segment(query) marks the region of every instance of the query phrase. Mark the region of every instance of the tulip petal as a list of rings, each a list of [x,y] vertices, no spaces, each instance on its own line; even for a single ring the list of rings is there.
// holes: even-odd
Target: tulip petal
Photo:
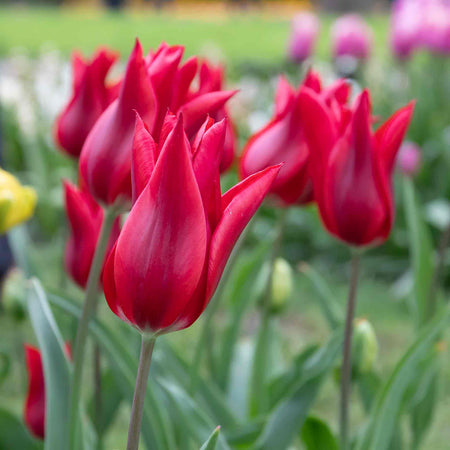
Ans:
[[[131,210],[118,240],[114,260],[114,275],[117,303],[121,304],[121,309],[131,322],[141,330],[158,330],[168,327],[174,323],[185,308],[196,289],[204,267],[207,243],[207,233],[206,220],[200,193],[192,167],[191,150],[183,129],[182,117],[165,142],[151,179]]]
[[[26,363],[28,374],[28,390],[25,404],[24,419],[26,425],[33,435],[44,440],[45,430],[45,382],[41,355],[38,349],[28,345],[24,345]]]
[[[377,143],[377,151],[382,162],[384,169],[389,177],[392,172],[394,165],[397,153],[403,140],[411,120],[415,105],[415,102],[412,102],[407,105],[396,112],[382,125],[378,129],[375,134],[375,138]]]
[[[186,61],[178,70],[174,80],[173,93],[170,108],[171,111],[178,111],[181,105],[185,102],[189,92],[189,88],[195,76],[197,71],[198,63],[197,57],[194,56],[186,60]]]
[[[193,168],[202,197],[204,207],[207,214],[210,227],[214,229],[221,212],[221,197],[219,168],[221,159],[221,155],[224,143],[227,124],[226,120],[223,120],[211,126],[204,134],[195,153],[193,161]]]
[[[132,153],[132,166],[131,170],[132,180],[132,191],[133,205],[149,181],[155,165],[156,144],[139,115],[136,112],[136,125]]]
[[[328,165],[325,172],[323,202],[321,209],[322,216],[329,231],[350,244],[359,246],[369,244],[379,237],[380,232],[389,214],[388,205],[386,205],[376,176],[376,165],[374,147],[374,141],[370,130],[371,124],[370,103],[368,92],[364,91],[358,99],[351,126],[346,136],[339,141],[331,153]]]
[[[299,105],[301,117],[304,125],[305,136],[310,152],[310,168],[315,198],[319,202],[322,196],[323,178],[323,172],[328,160],[328,157],[337,140],[337,127],[333,120],[332,116],[323,100],[320,96],[310,89],[301,87],[299,97]]]
[[[295,93],[294,90],[284,76],[279,76],[278,84],[275,96],[275,115],[281,115],[285,113],[287,108],[291,105],[294,100]]]
[[[154,57],[148,68],[148,72],[154,91],[157,95],[158,103],[158,111],[156,121],[152,130],[152,134],[155,140],[158,140],[161,127],[170,104],[173,93],[173,85],[177,70],[183,54],[184,48],[180,46],[166,47]]]
[[[299,109],[296,104],[292,103],[290,108],[283,114],[276,117],[260,131],[250,138],[242,154],[240,164],[240,176],[244,178],[263,169],[280,163],[284,164],[270,190],[276,193],[295,179],[304,178],[307,168],[309,153]],[[301,188],[303,186],[297,186],[296,190]],[[297,197],[301,195],[300,191]]]
[[[211,238],[209,258],[209,263],[205,301],[204,308],[214,293],[232,249],[240,235],[260,205],[275,179],[280,169],[281,165],[270,167],[247,178],[226,192],[222,197],[222,216]]]
[[[309,70],[302,84],[304,87],[308,88],[317,93],[320,93],[322,90],[322,85],[320,75],[316,72],[312,70]]]
[[[191,100],[183,105],[180,110],[183,115],[185,123],[185,128],[188,138],[192,138],[203,123],[208,115],[212,116],[225,105],[225,103],[238,91],[218,91],[216,92],[211,92],[200,95]]]
[[[135,110],[139,113],[146,125],[151,129],[154,125],[156,110],[156,100],[148,78],[140,44],[138,40],[129,59],[124,79],[122,83],[119,98],[113,102],[99,118],[85,142],[80,159],[80,173],[89,190],[94,197],[108,204],[112,204],[120,194],[131,198],[131,156],[135,125]]]

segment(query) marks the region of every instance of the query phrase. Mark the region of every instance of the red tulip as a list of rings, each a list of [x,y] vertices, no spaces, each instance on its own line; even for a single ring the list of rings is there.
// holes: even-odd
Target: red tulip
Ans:
[[[79,157],[84,143],[87,136],[97,120],[110,103],[117,97],[118,85],[108,86],[105,81],[108,72],[117,58],[117,54],[105,49],[100,49],[93,57],[91,61],[85,61],[80,54],[74,52],[72,65],[73,87],[72,98],[58,117],[55,126],[55,139],[62,150],[74,157]]]
[[[117,241],[106,263],[103,275],[103,282],[106,298],[110,307],[115,314],[142,331],[163,332],[174,331],[190,326],[200,315],[208,303],[216,288],[229,255],[237,239],[260,204],[278,172],[279,167],[271,167],[248,178],[221,196],[220,188],[219,165],[224,142],[226,127],[225,121],[212,124],[209,119],[191,146],[183,128],[183,120],[180,115],[160,150],[139,118],[137,123],[133,149],[133,184],[134,204]]]
[[[305,136],[305,126],[299,103],[299,92],[290,86],[286,79],[281,76],[275,99],[275,111],[272,119],[265,127],[250,138],[242,154],[239,166],[241,177],[243,178],[264,168],[281,162],[285,163],[270,191],[279,198],[284,205],[303,204],[311,201],[313,197],[309,166],[310,153]],[[333,85],[326,89],[322,89],[321,80],[315,72],[309,72],[303,84],[317,93],[330,107],[338,120],[343,123],[346,119],[345,104],[349,95],[349,85],[341,79]]]
[[[311,152],[311,172],[315,196],[324,225],[331,234],[351,245],[357,246],[376,245],[382,243],[388,236],[392,227],[394,216],[394,202],[391,184],[392,173],[397,153],[410,122],[414,107],[413,102],[398,111],[373,134],[371,127],[372,120],[369,94],[366,90],[358,96],[350,121],[345,127],[340,127],[330,108],[318,95],[308,88],[303,88],[300,94],[301,113],[305,121],[305,133]]]
[[[66,246],[65,255],[65,261],[66,269],[72,278],[83,289],[86,285],[102,223],[104,214],[103,210],[93,199],[88,192],[79,189],[68,182],[64,182],[66,211],[70,226],[71,234]],[[112,230],[109,243],[109,249],[111,249],[119,234],[120,230],[118,218],[115,223]]]
[[[34,436],[40,439],[44,439],[45,433],[45,384],[43,366],[40,351],[36,348],[26,344],[24,345],[26,365],[28,373],[28,390],[25,404],[24,415],[24,421],[27,427]],[[67,342],[65,349],[68,358],[72,359],[70,346]]]
[[[227,123],[227,128],[224,146],[220,164],[220,172],[223,173],[232,165],[236,151],[237,141],[235,127],[232,121],[230,120],[228,111],[225,105],[222,108],[218,109],[215,113],[211,112],[209,114],[215,121],[219,121],[226,117],[228,118]],[[221,91],[223,87],[225,75],[223,66],[219,66],[215,67],[206,60],[201,63],[199,78],[199,86],[198,93],[199,95],[215,91]]]
[[[80,173],[91,194],[98,200],[111,205],[118,197],[131,198],[131,153],[136,110],[157,143],[162,132],[163,122],[168,109],[174,113],[183,113],[186,132],[189,138],[193,138],[209,114],[214,114],[222,108],[226,102],[236,92],[232,91],[212,91],[190,98],[189,87],[197,71],[197,62],[195,58],[188,60],[184,65],[179,66],[183,51],[183,47],[172,47],[162,44],[158,50],[144,58],[141,45],[138,40],[129,58],[125,75],[123,79],[119,96],[102,115],[95,125],[85,142],[80,159]]]

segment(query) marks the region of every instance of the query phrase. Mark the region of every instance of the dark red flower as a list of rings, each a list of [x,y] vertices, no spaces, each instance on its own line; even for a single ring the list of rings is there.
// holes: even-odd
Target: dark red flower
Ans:
[[[116,315],[143,331],[168,332],[188,327],[198,318],[208,303],[216,288],[229,255],[237,239],[260,204],[278,172],[279,167],[271,167],[248,178],[221,196],[219,168],[225,138],[226,120],[214,124],[208,119],[191,145],[184,130],[182,117],[180,115],[160,150],[146,129],[142,121],[138,118],[133,149],[133,169],[132,174],[134,204],[117,241],[106,263],[103,278],[104,290],[109,306]]]
[[[310,151],[305,136],[305,125],[300,106],[299,90],[292,88],[284,77],[280,77],[275,99],[275,109],[273,118],[264,128],[251,137],[246,146],[241,157],[239,166],[241,177],[243,178],[268,166],[284,162],[277,178],[271,188],[271,193],[278,197],[284,205],[302,204],[310,202],[313,198],[312,186],[309,167]],[[317,73],[310,71],[302,84],[318,94],[329,106],[338,121],[343,123],[348,119],[345,106],[350,92],[349,86],[344,80],[340,80],[326,89],[322,89],[322,83]]]
[[[106,78],[110,68],[116,60],[119,55],[106,49],[100,49],[93,57],[91,61],[86,60],[78,53],[73,53],[72,74],[73,80],[72,97],[56,120],[55,129],[55,140],[62,150],[74,157],[79,157],[87,136],[97,120],[110,103],[118,96],[118,84],[107,86]]]
[[[304,87],[300,94],[301,113],[304,117],[306,138],[311,152],[310,165],[315,197],[324,225],[330,233],[349,244],[356,246],[376,245],[382,243],[389,235],[394,219],[394,202],[391,184],[392,172],[397,154],[411,119],[414,107],[413,102],[398,111],[373,134],[371,127],[373,122],[369,94],[367,90],[358,96],[354,109],[345,126],[338,122],[332,110],[321,97],[310,89]]]
[[[64,182],[66,212],[70,227],[70,236],[66,246],[65,255],[65,263],[67,271],[71,277],[80,287],[84,288],[87,282],[104,215],[103,209],[93,200],[89,193],[76,187],[68,182]],[[111,249],[117,238],[120,232],[119,219],[115,220],[107,248]]]
[[[193,96],[189,95],[189,87],[197,71],[197,60],[193,57],[180,66],[184,47],[170,47],[164,44],[144,58],[141,45],[138,40],[130,56],[118,99],[113,102],[98,120],[85,142],[80,159],[80,173],[91,194],[102,203],[111,204],[119,197],[129,198],[131,194],[131,152],[134,129],[135,111],[139,114],[156,142],[158,142],[163,131],[163,123],[168,110],[175,114],[182,113],[184,117],[184,125],[188,138],[192,139],[196,134],[208,115],[212,116],[222,109],[229,98],[234,95],[235,91],[210,91]]]
[[[45,407],[46,403],[45,394],[45,383],[43,365],[40,350],[30,345],[24,344],[25,356],[25,360],[28,373],[28,390],[25,403],[24,414],[24,421],[26,426],[34,436],[40,439],[44,439],[45,435]],[[68,358],[71,360],[71,346],[66,342],[65,350]]]

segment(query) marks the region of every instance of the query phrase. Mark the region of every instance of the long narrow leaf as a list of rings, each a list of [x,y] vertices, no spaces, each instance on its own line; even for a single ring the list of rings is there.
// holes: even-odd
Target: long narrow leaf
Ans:
[[[342,345],[342,340],[341,333],[337,332],[327,343],[310,357],[305,363],[303,375],[291,394],[278,405],[270,416],[262,434],[255,445],[255,449],[262,450],[284,450],[288,448],[302,426],[316,398],[323,381],[332,368],[335,360]]]
[[[93,319],[90,325],[90,332],[105,353],[110,363],[111,368],[117,375],[118,384],[123,390],[123,394],[131,401],[133,396],[136,373],[137,373],[137,361],[130,352],[128,347],[124,345],[124,340],[114,334],[103,324],[97,319]],[[171,449],[176,447],[173,440],[173,433],[168,429],[169,425],[166,421],[162,420],[162,415],[160,411],[160,407],[156,400],[151,383],[150,382],[147,389],[142,428],[143,437],[147,447],[152,450],[167,449]],[[52,294],[49,298],[52,303],[59,307],[67,313],[75,317],[79,317],[81,313],[80,307],[69,300],[63,298]]]
[[[415,376],[417,368],[420,363],[430,350],[435,342],[436,338],[441,334],[450,321],[450,310],[448,307],[442,314],[437,317],[427,325],[419,335],[413,345],[409,348],[395,368],[379,395],[368,426],[365,432],[357,441],[356,450],[388,450],[400,412],[405,393],[409,385]]]
[[[61,450],[68,448],[69,405],[70,373],[69,365],[65,356],[63,340],[47,301],[45,293],[37,280],[31,280],[28,295],[28,305],[30,318],[39,343],[42,354],[46,389],[46,406],[45,449],[50,450],[56,449]]]

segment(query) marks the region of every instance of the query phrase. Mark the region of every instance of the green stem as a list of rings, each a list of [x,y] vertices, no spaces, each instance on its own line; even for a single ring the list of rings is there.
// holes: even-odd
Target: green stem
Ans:
[[[78,326],[74,349],[72,387],[70,401],[70,429],[69,442],[71,450],[77,450],[78,434],[78,426],[80,394],[84,363],[89,322],[95,312],[97,304],[99,279],[112,227],[115,220],[118,214],[118,209],[113,206],[105,210],[102,224],[86,287],[82,313]]]
[[[156,338],[153,334],[151,337],[143,335],[142,337],[140,358],[136,381],[128,433],[127,450],[138,450],[139,445],[141,425],[146,389],[153,350]]]
[[[251,414],[255,416],[262,412],[266,412],[267,403],[267,399],[264,392],[264,387],[267,377],[268,360],[270,347],[271,333],[271,318],[272,286],[275,261],[280,252],[286,221],[287,209],[282,209],[276,229],[274,241],[268,262],[269,266],[269,270],[265,292],[262,304],[261,319],[255,348],[251,379]]]
[[[343,350],[343,356],[341,376],[341,391],[340,414],[340,428],[341,450],[348,450],[349,446],[348,431],[349,404],[351,385],[351,349],[353,329],[353,324],[356,302],[356,297],[360,257],[356,251],[352,254],[351,267],[351,275],[346,317]]]
[[[206,310],[204,316],[205,316],[203,324],[195,350],[192,364],[190,370],[190,381],[189,390],[192,396],[194,394],[197,388],[199,377],[198,375],[203,356],[207,346],[210,346],[213,339],[212,334],[212,324],[214,323],[213,319],[217,311],[226,286],[238,258],[239,254],[251,225],[249,224],[236,244],[227,263],[217,289]],[[211,366],[213,366],[213,360],[211,357],[210,360]]]
[[[429,300],[427,304],[427,319],[430,320],[434,317],[437,307],[437,294],[441,280],[444,267],[445,267],[445,255],[448,247],[450,243],[450,224],[442,233],[440,238],[437,257],[433,278],[431,284],[430,291]]]
[[[94,399],[95,403],[94,408],[94,422],[96,429],[98,437],[98,449],[102,448],[101,423],[102,425],[102,397],[101,393],[102,389],[101,370],[101,358],[100,347],[95,343],[93,359],[94,367]]]

